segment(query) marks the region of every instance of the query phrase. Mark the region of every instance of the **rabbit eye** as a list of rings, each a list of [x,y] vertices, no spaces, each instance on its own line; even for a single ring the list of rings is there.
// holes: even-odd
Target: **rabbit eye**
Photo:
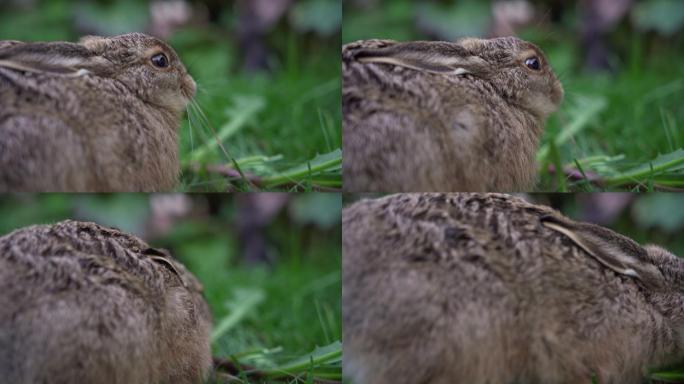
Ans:
[[[160,53],[151,57],[151,62],[156,66],[160,68],[165,68],[169,66],[168,60],[165,54],[161,53]]]
[[[539,70],[541,66],[539,59],[536,57],[530,57],[525,60],[525,65],[529,68],[533,70]]]

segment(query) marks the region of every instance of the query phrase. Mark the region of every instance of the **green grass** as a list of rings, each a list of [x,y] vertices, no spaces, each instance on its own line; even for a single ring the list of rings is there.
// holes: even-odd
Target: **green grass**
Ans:
[[[271,74],[249,74],[230,69],[238,65],[240,52],[231,44],[215,38],[207,31],[188,30],[177,34],[171,42],[176,47],[198,84],[196,102],[191,105],[181,130],[181,160],[183,172],[181,191],[218,191],[285,190],[290,191],[337,190],[341,189],[341,117],[340,74],[338,40],[328,41],[306,38],[287,30],[272,39],[271,45],[275,47],[274,70]]]
[[[341,380],[341,332],[340,299],[341,290],[340,269],[341,257],[339,225],[330,233],[311,236],[296,226],[288,227],[281,223],[270,230],[269,235],[277,249],[277,261],[273,268],[239,266],[234,259],[240,257],[235,252],[236,248],[232,237],[219,235],[211,222],[200,225],[194,224],[180,227],[160,241],[169,243],[179,257],[205,286],[205,293],[214,315],[214,326],[212,340],[214,355],[234,363],[242,383],[310,383],[312,379]]]
[[[681,62],[680,52],[673,52],[660,59],[652,59],[639,70],[627,69],[613,76],[570,73],[561,77],[566,91],[566,98],[559,111],[549,119],[537,158],[540,166],[540,190],[553,191],[589,191],[612,190],[647,191],[656,190],[684,190],[684,136],[681,132],[684,113],[681,102],[684,97],[684,70],[679,66],[672,66],[671,62]],[[621,65],[630,68],[637,64],[627,62]],[[555,51],[549,54],[552,63]]]

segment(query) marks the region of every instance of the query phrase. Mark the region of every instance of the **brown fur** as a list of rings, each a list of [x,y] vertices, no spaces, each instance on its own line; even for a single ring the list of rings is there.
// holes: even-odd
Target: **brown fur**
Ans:
[[[42,43],[0,42],[0,191],[169,191],[176,185],[179,171],[177,133],[181,115],[195,91],[194,82],[171,47],[157,39],[138,32],[109,38],[87,36],[79,43],[58,42]],[[149,57],[161,51],[169,58],[169,68],[159,68],[152,65]]]
[[[383,40],[360,41],[346,45],[342,48],[343,94],[343,160],[344,190],[351,192],[466,191],[501,191],[532,188],[536,171],[534,158],[546,116],[558,107],[563,97],[562,87],[539,48],[530,43],[511,37],[486,40],[467,38],[455,43],[441,42],[399,42]],[[524,65],[525,58],[536,55],[542,62],[540,71],[532,71]]]
[[[201,294],[201,285],[182,265],[158,250],[153,249],[136,237],[91,223],[65,221],[57,224],[26,227],[0,238],[0,370],[1,381],[14,384],[43,383],[143,384],[154,383],[200,383],[207,375],[211,365],[209,338],[211,322],[209,309]]]
[[[593,374],[601,384],[640,383],[646,368],[684,357],[684,261],[656,246],[642,246],[608,229],[567,219],[552,209],[505,195],[463,193],[459,194],[402,194],[357,202],[343,211],[343,276],[344,372],[355,384],[520,383],[589,383]],[[568,236],[545,225],[548,221],[563,226],[583,240],[590,253]],[[599,260],[604,257],[616,257],[608,261],[633,269],[637,277],[617,272]]]

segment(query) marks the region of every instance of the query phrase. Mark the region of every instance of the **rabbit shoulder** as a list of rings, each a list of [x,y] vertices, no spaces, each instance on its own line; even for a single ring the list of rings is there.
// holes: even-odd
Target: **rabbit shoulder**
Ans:
[[[0,376],[8,382],[20,384],[43,382],[66,383],[200,383],[207,375],[211,365],[209,338],[211,315],[201,292],[201,285],[184,267],[161,250],[153,249],[136,237],[91,223],[66,221],[51,225],[42,225],[22,228],[0,238],[0,345]]]
[[[587,382],[594,376],[607,383],[638,383],[647,369],[681,357],[681,326],[684,320],[684,308],[680,307],[684,266],[681,260],[659,247],[644,246],[603,227],[572,221],[552,209],[505,195],[491,194],[405,194],[358,202],[343,212],[343,321],[345,325],[345,372],[358,383],[469,382],[507,383],[513,379],[533,383]]]

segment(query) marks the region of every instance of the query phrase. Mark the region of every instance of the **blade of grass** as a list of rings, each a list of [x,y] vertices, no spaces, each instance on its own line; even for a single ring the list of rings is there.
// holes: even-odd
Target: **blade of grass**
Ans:
[[[597,116],[607,105],[605,97],[591,96],[576,96],[577,107],[573,109],[572,115],[576,117],[553,139],[553,143],[556,147],[560,147],[573,136],[585,128],[591,120]],[[549,155],[551,142],[542,146],[537,153],[537,161],[543,163]]]
[[[650,175],[655,175],[663,173],[667,171],[680,171],[684,169],[684,149],[681,148],[673,152],[659,156],[655,159],[632,169],[610,177],[606,177],[604,181],[607,186],[618,186],[627,183],[638,183]]]
[[[326,364],[340,363],[342,358],[342,344],[339,340],[323,347],[319,347],[315,349],[309,354],[300,357],[287,363],[281,365],[270,369],[262,370],[264,376],[272,378],[285,377],[307,371],[309,367],[316,367]],[[333,368],[329,368],[326,377],[332,376],[341,378],[341,366],[336,366]]]
[[[312,160],[275,175],[265,176],[262,180],[263,185],[267,188],[274,187],[284,183],[295,182],[309,175],[337,170],[341,169],[342,159],[342,152],[339,148],[331,152],[317,156]]]
[[[659,109],[662,126],[664,132],[667,140],[669,149],[669,150],[674,152],[675,148],[672,135],[670,130],[669,127],[667,119],[665,115],[665,111],[661,106]]]
[[[556,170],[555,174],[556,178],[556,190],[559,192],[566,192],[567,188],[564,175],[561,161],[557,146],[555,142],[551,142],[549,147],[550,149],[550,156],[551,160],[554,165]]]
[[[256,289],[258,290],[241,290],[236,292],[234,302],[232,306],[230,314],[217,323],[211,335],[211,342],[214,343],[224,334],[237,324],[253,309],[265,299],[263,291]]]
[[[584,187],[588,190],[591,189],[591,184],[583,168],[580,163],[576,158],[574,162],[576,166],[583,178],[580,182],[576,184],[580,187]]]
[[[676,383],[680,383],[684,382],[684,372],[678,371],[673,372],[657,372],[650,375],[653,379],[661,380],[667,382]]]
[[[230,155],[223,145],[221,137],[216,131],[213,126],[197,103],[193,101],[192,106],[193,104],[199,115],[203,120],[205,125],[210,129],[216,141],[207,140],[205,146],[200,149],[205,149],[209,148],[210,144],[214,143],[220,148],[222,152],[230,162],[231,162],[243,181],[251,188],[255,188],[256,187],[244,174],[238,163],[235,161],[234,157]],[[193,152],[191,158],[192,160],[193,156],[197,152]]]
[[[328,127],[332,126],[332,119],[329,114],[326,113],[319,108],[318,110],[319,124],[321,130],[323,134],[326,145],[326,148],[329,152],[333,150],[333,148],[330,137],[328,131]]]
[[[264,100],[259,97],[236,97],[234,106],[228,110],[232,118],[229,122],[221,126],[216,135],[216,140],[212,141],[208,141],[193,151],[190,157],[190,162],[199,162],[205,158],[211,151],[214,151],[219,144],[238,131],[264,107]]]

